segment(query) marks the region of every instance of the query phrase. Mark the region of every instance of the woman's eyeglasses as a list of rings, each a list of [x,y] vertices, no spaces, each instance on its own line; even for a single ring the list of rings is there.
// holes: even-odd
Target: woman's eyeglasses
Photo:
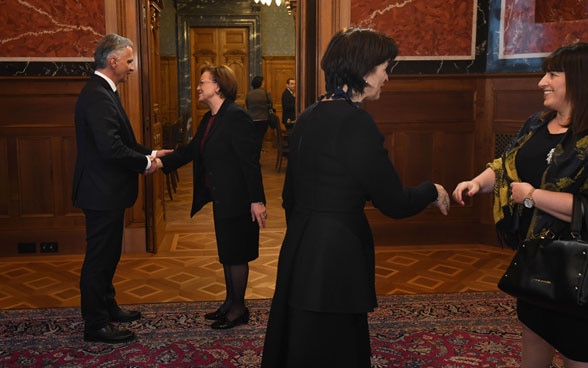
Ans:
[[[217,83],[216,81],[212,80],[200,80],[199,82],[199,86],[201,86],[206,83]]]

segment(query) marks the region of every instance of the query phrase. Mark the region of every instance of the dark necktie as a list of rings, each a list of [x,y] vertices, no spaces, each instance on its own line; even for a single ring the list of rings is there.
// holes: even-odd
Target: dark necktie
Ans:
[[[121,125],[129,132],[129,136],[130,136],[133,143],[136,144],[136,138],[133,131],[132,127],[122,103],[118,90],[112,92],[115,96],[115,99],[118,105],[120,112],[124,118],[124,120],[125,124]]]
[[[117,101],[122,108],[122,101],[119,93],[117,89],[116,91],[113,92],[115,96]]]

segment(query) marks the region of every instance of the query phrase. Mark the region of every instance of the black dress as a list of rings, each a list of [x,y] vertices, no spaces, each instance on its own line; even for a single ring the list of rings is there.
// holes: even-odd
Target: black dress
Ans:
[[[287,230],[280,254],[276,287],[269,318],[261,367],[370,367],[370,354],[367,315],[376,306],[374,245],[371,230],[364,212],[364,204],[369,200],[385,215],[395,218],[407,217],[418,213],[436,199],[437,193],[433,183],[427,181],[415,187],[407,188],[403,186],[383,144],[383,138],[369,114],[343,99],[316,103],[300,115],[290,137],[290,153],[283,193],[283,205],[286,212]]]
[[[226,100],[214,117],[209,110],[202,119],[194,137],[188,145],[179,147],[175,152],[162,158],[164,172],[169,172],[189,162],[193,161],[193,173],[194,181],[192,206],[190,214],[192,216],[206,204],[212,201],[216,237],[220,263],[226,264],[244,264],[258,257],[259,249],[259,225],[251,220],[251,203],[265,202],[265,198],[259,160],[259,149],[252,119],[244,109],[233,101]]]
[[[588,362],[588,339],[586,334],[588,330],[588,317],[584,319],[536,306],[518,299],[517,304],[517,313],[519,320],[553,346],[567,358],[578,361]],[[531,183],[535,188],[540,188],[543,174],[546,170],[549,152],[560,142],[564,134],[549,134],[547,124],[539,128],[532,138],[521,148],[516,158],[517,171],[522,181]],[[521,220],[521,231],[527,233],[534,210],[525,208]]]

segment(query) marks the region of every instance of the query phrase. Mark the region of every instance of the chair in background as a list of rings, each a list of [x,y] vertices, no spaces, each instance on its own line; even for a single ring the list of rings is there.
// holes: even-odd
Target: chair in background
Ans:
[[[163,133],[162,131],[163,148],[168,149],[175,149],[177,146],[178,135],[180,128],[181,121],[178,119],[173,123],[163,124],[162,127]],[[176,193],[177,183],[179,180],[179,176],[176,169],[164,175],[166,176],[166,185],[168,194],[171,200],[173,200],[173,196],[172,192]]]
[[[276,137],[276,148],[277,152],[276,169],[279,173],[281,171],[282,161],[284,157],[287,159],[287,154],[289,153],[289,149],[287,139],[289,135],[286,131],[282,130],[280,126],[275,129]]]

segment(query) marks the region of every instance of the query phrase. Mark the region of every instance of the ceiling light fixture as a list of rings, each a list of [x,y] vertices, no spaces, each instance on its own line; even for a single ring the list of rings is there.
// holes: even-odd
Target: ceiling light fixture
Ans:
[[[278,7],[284,4],[287,10],[288,14],[289,15],[293,15],[295,12],[297,0],[275,0],[275,2]],[[271,6],[274,0],[253,0],[253,3],[257,6],[262,5]]]
[[[264,5],[270,6],[271,5],[273,0],[255,0],[253,1],[257,4],[260,3]],[[275,0],[276,5],[279,6],[281,5],[282,1],[283,0]]]

